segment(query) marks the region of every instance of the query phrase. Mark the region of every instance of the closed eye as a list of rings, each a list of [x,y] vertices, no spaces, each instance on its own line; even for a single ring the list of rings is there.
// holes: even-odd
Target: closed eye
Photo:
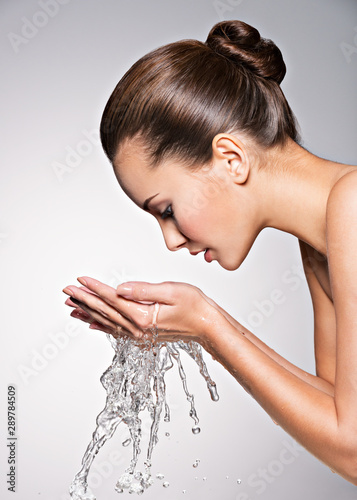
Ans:
[[[161,215],[161,218],[164,219],[171,217],[174,217],[174,213],[172,209],[172,205],[168,205],[168,206]]]

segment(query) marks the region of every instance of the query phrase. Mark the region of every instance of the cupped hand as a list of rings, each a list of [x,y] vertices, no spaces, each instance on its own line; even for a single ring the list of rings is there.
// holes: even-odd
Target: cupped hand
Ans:
[[[184,283],[170,282],[155,284],[143,282],[129,282],[121,284],[116,289],[89,277],[77,278],[83,287],[67,286],[63,291],[71,297],[66,300],[66,304],[75,308],[70,315],[90,324],[90,328],[102,330],[115,336],[122,335],[128,335],[140,340],[144,333],[154,326],[158,328],[159,340],[194,340],[203,344],[208,338],[217,314],[218,309],[212,300],[205,296],[201,290],[196,287]]]

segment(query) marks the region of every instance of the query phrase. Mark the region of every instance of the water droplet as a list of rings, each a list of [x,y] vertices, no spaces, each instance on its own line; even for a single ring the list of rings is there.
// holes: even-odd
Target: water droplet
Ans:
[[[229,476],[227,474],[226,479],[229,479]]]
[[[126,440],[122,442],[122,446],[126,447],[129,446],[130,442],[131,444],[131,438],[130,438],[126,439]]]
[[[141,495],[139,494],[143,494],[144,490],[144,488],[142,484],[140,483],[134,483],[130,486],[129,493],[131,494],[135,493]]]
[[[199,459],[195,459],[197,460],[193,463],[193,467],[196,468],[198,467],[200,460]]]
[[[120,487],[116,486],[115,489],[116,492],[118,493],[122,493],[125,491]]]
[[[182,493],[185,494],[186,492],[186,490],[182,490]]]
[[[169,482],[165,481],[163,484],[164,489],[165,488],[168,488],[169,486]]]
[[[237,479],[237,484],[241,484],[241,479]]]
[[[197,475],[194,479],[197,480],[198,480],[198,479]]]
[[[192,429],[192,433],[195,435],[199,434],[201,431],[200,427],[196,426],[195,425]]]
[[[206,481],[207,479],[207,477],[203,477],[203,481]]]
[[[170,437],[170,433],[168,432],[166,432],[165,435],[166,437]]]
[[[156,478],[160,480],[164,479],[164,477],[165,477],[163,473],[157,473],[156,476]]]
[[[132,474],[128,473],[123,473],[119,479],[116,485],[119,488],[129,488],[132,482],[133,476]]]
[[[217,402],[219,400],[219,396],[217,392],[216,384],[213,381],[212,383],[208,383],[208,387],[210,394],[212,400]]]

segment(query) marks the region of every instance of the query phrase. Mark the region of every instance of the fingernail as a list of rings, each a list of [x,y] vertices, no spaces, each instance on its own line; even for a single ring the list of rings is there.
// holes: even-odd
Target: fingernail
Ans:
[[[82,277],[78,277],[77,279],[82,285],[87,286],[88,286],[86,280]]]
[[[70,291],[70,289],[66,287],[66,289],[65,287],[62,291],[67,294],[71,296],[73,296],[73,293],[71,289]]]

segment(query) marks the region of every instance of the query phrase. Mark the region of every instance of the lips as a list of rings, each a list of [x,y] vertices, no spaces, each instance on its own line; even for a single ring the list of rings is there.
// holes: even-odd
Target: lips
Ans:
[[[192,256],[198,255],[199,253],[204,252],[204,258],[207,262],[211,262],[213,259],[209,248],[194,252],[189,251]]]
[[[204,256],[204,258],[208,263],[212,262],[213,258],[211,254],[211,253],[210,249],[206,249]]]

